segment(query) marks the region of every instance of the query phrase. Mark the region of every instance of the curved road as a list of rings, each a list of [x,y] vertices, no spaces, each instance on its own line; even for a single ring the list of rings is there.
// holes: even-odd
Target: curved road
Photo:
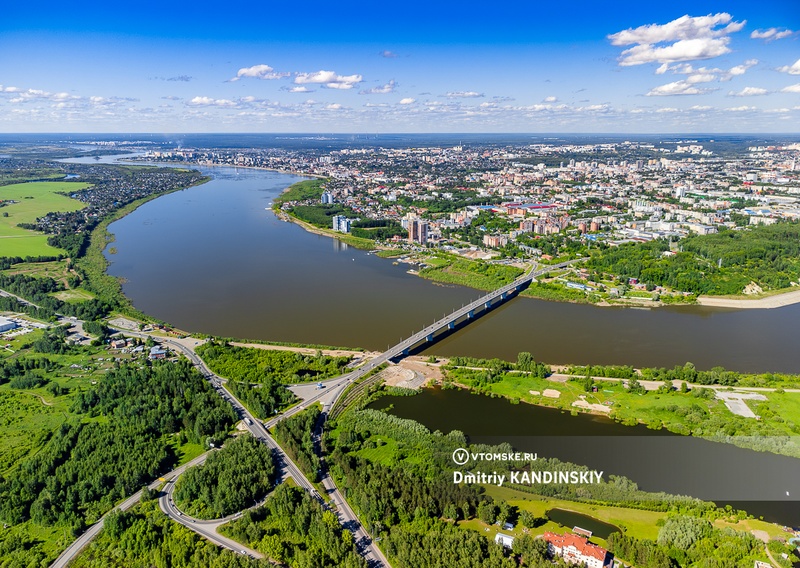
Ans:
[[[162,511],[172,519],[202,536],[217,545],[241,554],[247,555],[253,558],[264,558],[264,555],[218,533],[217,529],[222,525],[239,516],[240,513],[221,519],[211,520],[199,520],[184,514],[175,506],[172,495],[174,491],[177,476],[170,478],[159,498],[159,505]]]

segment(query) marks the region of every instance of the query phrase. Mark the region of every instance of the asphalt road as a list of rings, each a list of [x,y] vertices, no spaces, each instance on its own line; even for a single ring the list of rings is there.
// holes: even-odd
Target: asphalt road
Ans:
[[[253,558],[265,558],[262,554],[218,533],[217,529],[222,525],[239,516],[239,513],[222,519],[210,520],[202,520],[194,518],[182,513],[175,505],[173,499],[173,493],[177,476],[170,478],[159,498],[159,505],[162,511],[172,519],[202,536],[217,545],[241,554],[247,555]]]

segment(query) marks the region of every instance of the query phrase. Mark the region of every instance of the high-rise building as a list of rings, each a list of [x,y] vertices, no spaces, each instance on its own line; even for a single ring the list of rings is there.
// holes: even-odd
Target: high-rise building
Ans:
[[[427,244],[428,236],[428,221],[420,218],[412,214],[408,214],[407,219],[408,241],[411,243]]]
[[[334,231],[345,233],[349,233],[351,226],[351,220],[343,215],[337,215],[332,217],[332,227]]]
[[[321,203],[324,204],[333,204],[334,201],[333,196],[330,192],[326,191],[322,193],[321,198]]]

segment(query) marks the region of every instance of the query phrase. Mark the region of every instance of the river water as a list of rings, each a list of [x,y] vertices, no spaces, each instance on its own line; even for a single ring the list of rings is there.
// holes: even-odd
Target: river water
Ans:
[[[268,208],[274,198],[300,177],[262,170],[209,168],[214,180],[204,185],[160,197],[110,226],[117,239],[106,252],[111,274],[124,279],[123,290],[138,309],[188,331],[235,337],[384,349],[448,312],[480,296],[481,292],[463,287],[438,285],[407,273],[409,266],[382,259],[278,219]],[[432,346],[429,353],[515,359],[518,352],[527,351],[546,363],[632,364],[638,366],[671,366],[691,361],[701,369],[719,365],[738,370],[800,372],[800,360],[795,349],[800,323],[800,305],[771,310],[731,310],[695,307],[675,307],[652,309],[608,308],[516,298]]]
[[[685,436],[673,435],[665,430],[650,430],[643,426],[624,426],[604,417],[586,414],[574,416],[561,410],[525,404],[512,404],[504,399],[478,395],[462,390],[444,390],[435,388],[424,390],[416,396],[386,396],[371,404],[373,408],[390,408],[392,414],[420,422],[432,431],[439,430],[444,433],[458,429],[468,436],[471,443],[496,444],[508,442],[518,451],[536,453],[542,458],[551,457],[603,471],[605,480],[610,475],[621,475],[635,481],[642,490],[690,496],[713,501],[720,506],[728,504],[771,521],[800,527],[800,459],[753,451],[726,444]]]
[[[106,252],[110,274],[124,279],[123,290],[138,309],[187,331],[234,337],[384,349],[450,311],[482,295],[465,287],[438,285],[407,273],[408,268],[280,220],[268,208],[281,191],[302,177],[260,170],[225,168],[205,168],[213,178],[208,184],[156,198],[109,227],[116,239]],[[461,429],[476,441],[510,441],[514,446],[628,476],[645,489],[682,493],[737,504],[755,514],[786,523],[800,524],[800,507],[783,497],[786,490],[800,496],[798,461],[695,439],[673,437],[641,428],[624,427],[599,417],[565,415],[557,411],[454,392],[433,391],[393,401],[398,413],[418,420],[435,430]],[[796,349],[800,305],[771,310],[732,310],[692,307],[674,307],[649,310],[599,307],[515,298],[429,348],[430,354],[514,358],[519,351],[530,351],[537,359],[550,363],[581,363],[671,366],[692,360],[700,369],[720,365],[736,370],[800,372],[800,361]],[[738,472],[723,483],[714,483],[714,472]],[[567,442],[552,437],[557,434],[571,434]],[[532,433],[546,433],[545,440],[536,440]]]

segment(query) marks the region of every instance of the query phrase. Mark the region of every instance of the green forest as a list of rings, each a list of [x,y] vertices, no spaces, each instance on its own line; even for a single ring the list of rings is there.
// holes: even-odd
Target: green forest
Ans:
[[[266,560],[256,560],[216,546],[185,527],[172,521],[161,512],[156,499],[144,501],[128,512],[115,512],[108,517],[103,530],[71,564],[71,568],[149,568],[158,567],[181,568],[267,568],[275,565]]]
[[[175,466],[181,457],[177,449],[182,442],[206,445],[210,442],[221,443],[237,418],[231,407],[222,401],[187,361],[176,363],[163,362],[150,365],[124,364],[110,370],[96,385],[73,392],[69,418],[49,433],[38,451],[20,459],[15,467],[0,476],[0,520],[11,527],[8,532],[0,533],[0,547],[8,551],[4,556],[23,565],[44,560],[47,554],[34,534],[52,532],[76,536],[119,501]],[[4,369],[26,367],[25,363],[8,361],[3,364]]]
[[[275,206],[279,207],[284,203],[291,201],[299,201],[314,200],[319,201],[324,190],[323,186],[326,180],[318,179],[312,179],[295,183],[288,188],[277,198],[274,201]]]
[[[175,502],[182,511],[194,517],[204,519],[214,519],[221,518],[255,505],[273,486],[276,469],[272,450],[265,445],[249,435],[241,435],[227,442],[222,449],[211,453],[204,464],[190,468],[180,476],[176,484],[174,494]]]
[[[334,513],[324,510],[321,505],[302,489],[280,484],[268,498],[263,506],[246,512],[238,519],[221,528],[222,533],[257,550],[272,559],[295,568],[322,568],[326,567],[349,568],[366,568],[366,561],[357,554],[352,533],[342,527]]]
[[[314,447],[313,436],[320,413],[319,407],[315,405],[278,423],[274,429],[275,436],[290,457],[307,477],[313,482],[318,481],[320,466],[320,462]]]
[[[294,351],[240,347],[225,343],[209,342],[198,347],[196,351],[216,374],[237,381],[249,383],[264,383],[269,377],[286,384],[318,380],[339,375],[350,361],[350,357],[334,357],[323,355],[320,351],[315,355],[305,355]]]
[[[755,282],[765,290],[784,289],[800,279],[800,222],[761,225],[742,230],[723,230],[716,234],[691,236],[680,241],[681,252],[665,256],[671,245],[663,239],[640,243],[629,243],[593,252],[586,265],[589,269],[627,279],[635,278],[650,288],[661,286],[695,294],[728,295],[740,294],[750,282]]]
[[[228,390],[249,409],[252,414],[260,419],[266,419],[287,408],[297,401],[297,397],[278,380],[267,376],[260,384],[251,384],[230,380],[225,385]]]

